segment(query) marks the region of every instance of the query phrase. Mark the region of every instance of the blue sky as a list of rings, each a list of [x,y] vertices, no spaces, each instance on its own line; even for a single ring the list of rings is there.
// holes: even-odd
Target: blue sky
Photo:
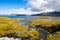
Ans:
[[[18,12],[20,8],[28,8],[27,2],[29,1],[27,0],[0,0],[0,15],[4,15],[13,14],[11,10],[13,10],[15,14],[15,11],[17,11],[16,8],[17,10],[18,8]]]
[[[0,9],[11,9],[22,8],[26,8],[27,6],[27,0],[0,0]]]

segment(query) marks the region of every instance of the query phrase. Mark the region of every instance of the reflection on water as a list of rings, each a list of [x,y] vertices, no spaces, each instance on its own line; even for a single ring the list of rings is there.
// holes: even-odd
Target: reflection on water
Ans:
[[[24,20],[20,20],[20,23],[26,26],[30,26],[27,24],[33,20],[51,20],[60,21],[60,17],[53,17],[41,18],[37,16],[26,16],[29,18],[24,18]]]

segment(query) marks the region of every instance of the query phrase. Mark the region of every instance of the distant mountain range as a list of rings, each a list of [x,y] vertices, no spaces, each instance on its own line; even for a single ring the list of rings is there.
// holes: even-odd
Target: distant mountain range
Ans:
[[[53,11],[55,12],[47,12],[35,14],[28,15],[24,14],[13,14],[7,16],[60,16],[60,12]]]
[[[24,14],[20,14],[16,13],[18,14],[11,14],[11,16],[27,16]]]
[[[53,11],[55,12],[49,12],[41,13],[30,15],[33,16],[60,16],[60,12],[59,12]]]

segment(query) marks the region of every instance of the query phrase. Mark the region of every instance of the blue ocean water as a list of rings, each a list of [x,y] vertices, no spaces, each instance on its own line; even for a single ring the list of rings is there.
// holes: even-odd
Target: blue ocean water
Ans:
[[[30,16],[6,16],[9,18],[28,18],[32,16]]]

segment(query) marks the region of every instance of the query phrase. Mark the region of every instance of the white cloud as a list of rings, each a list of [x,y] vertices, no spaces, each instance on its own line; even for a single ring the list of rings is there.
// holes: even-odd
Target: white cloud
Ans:
[[[28,6],[32,6],[30,8],[26,8],[14,9],[6,10],[2,11],[4,10],[0,11],[0,14],[4,13],[2,14],[9,14],[7,15],[14,14],[24,14],[28,15],[40,13],[45,12],[46,12],[59,11],[60,11],[60,0],[28,0],[28,4],[27,2]],[[35,9],[35,11],[31,11],[34,9]]]
[[[24,14],[28,15],[41,13],[46,12],[50,12],[55,10],[50,9],[46,9],[42,11],[33,11],[31,10],[33,9],[29,8],[24,9],[26,8],[21,8],[19,9],[13,9],[5,10],[1,10],[0,15],[6,15],[17,14]]]
[[[38,12],[34,11],[33,12],[31,8],[26,8],[28,9],[22,8],[18,9],[15,9],[11,10],[11,13],[14,14],[24,14],[28,15],[40,13],[40,11]]]
[[[43,10],[41,11],[48,9],[48,8],[51,9],[58,11],[60,11],[60,0],[29,0],[28,2],[28,6],[29,5],[33,8],[40,10]]]
[[[48,6],[50,6],[57,11],[60,11],[60,0],[53,0],[49,3],[50,5]]]
[[[11,10],[12,14],[24,14],[29,15],[33,13],[31,10],[31,8],[26,8],[28,9],[22,8],[18,9],[15,9]]]
[[[41,0],[30,0],[28,1],[28,5],[29,5],[33,8],[40,10],[42,9],[44,5],[48,3],[47,1]]]
[[[31,8],[25,8],[27,9],[23,8],[19,8],[21,9],[14,9],[4,10],[0,10],[0,15],[6,15],[17,14],[24,14],[29,15],[39,13],[37,12],[31,11]]]
[[[7,15],[11,14],[10,8],[9,10],[7,10],[3,9],[5,10],[0,10],[0,15]]]
[[[31,8],[25,8],[27,9],[23,8],[11,10],[12,14],[24,14],[28,15],[40,13],[47,12],[60,11],[60,0],[28,0],[28,4],[27,2],[28,6],[31,6]],[[34,9],[35,9],[35,11],[31,11]],[[36,11],[37,10],[39,11]]]
[[[55,10],[52,9],[46,9],[42,11],[39,11],[35,12],[37,11],[32,11],[32,9],[30,8],[24,9],[26,8],[19,8],[21,9],[17,9],[11,10],[12,15],[13,14],[24,14],[28,15],[41,13],[46,12],[51,12]]]

